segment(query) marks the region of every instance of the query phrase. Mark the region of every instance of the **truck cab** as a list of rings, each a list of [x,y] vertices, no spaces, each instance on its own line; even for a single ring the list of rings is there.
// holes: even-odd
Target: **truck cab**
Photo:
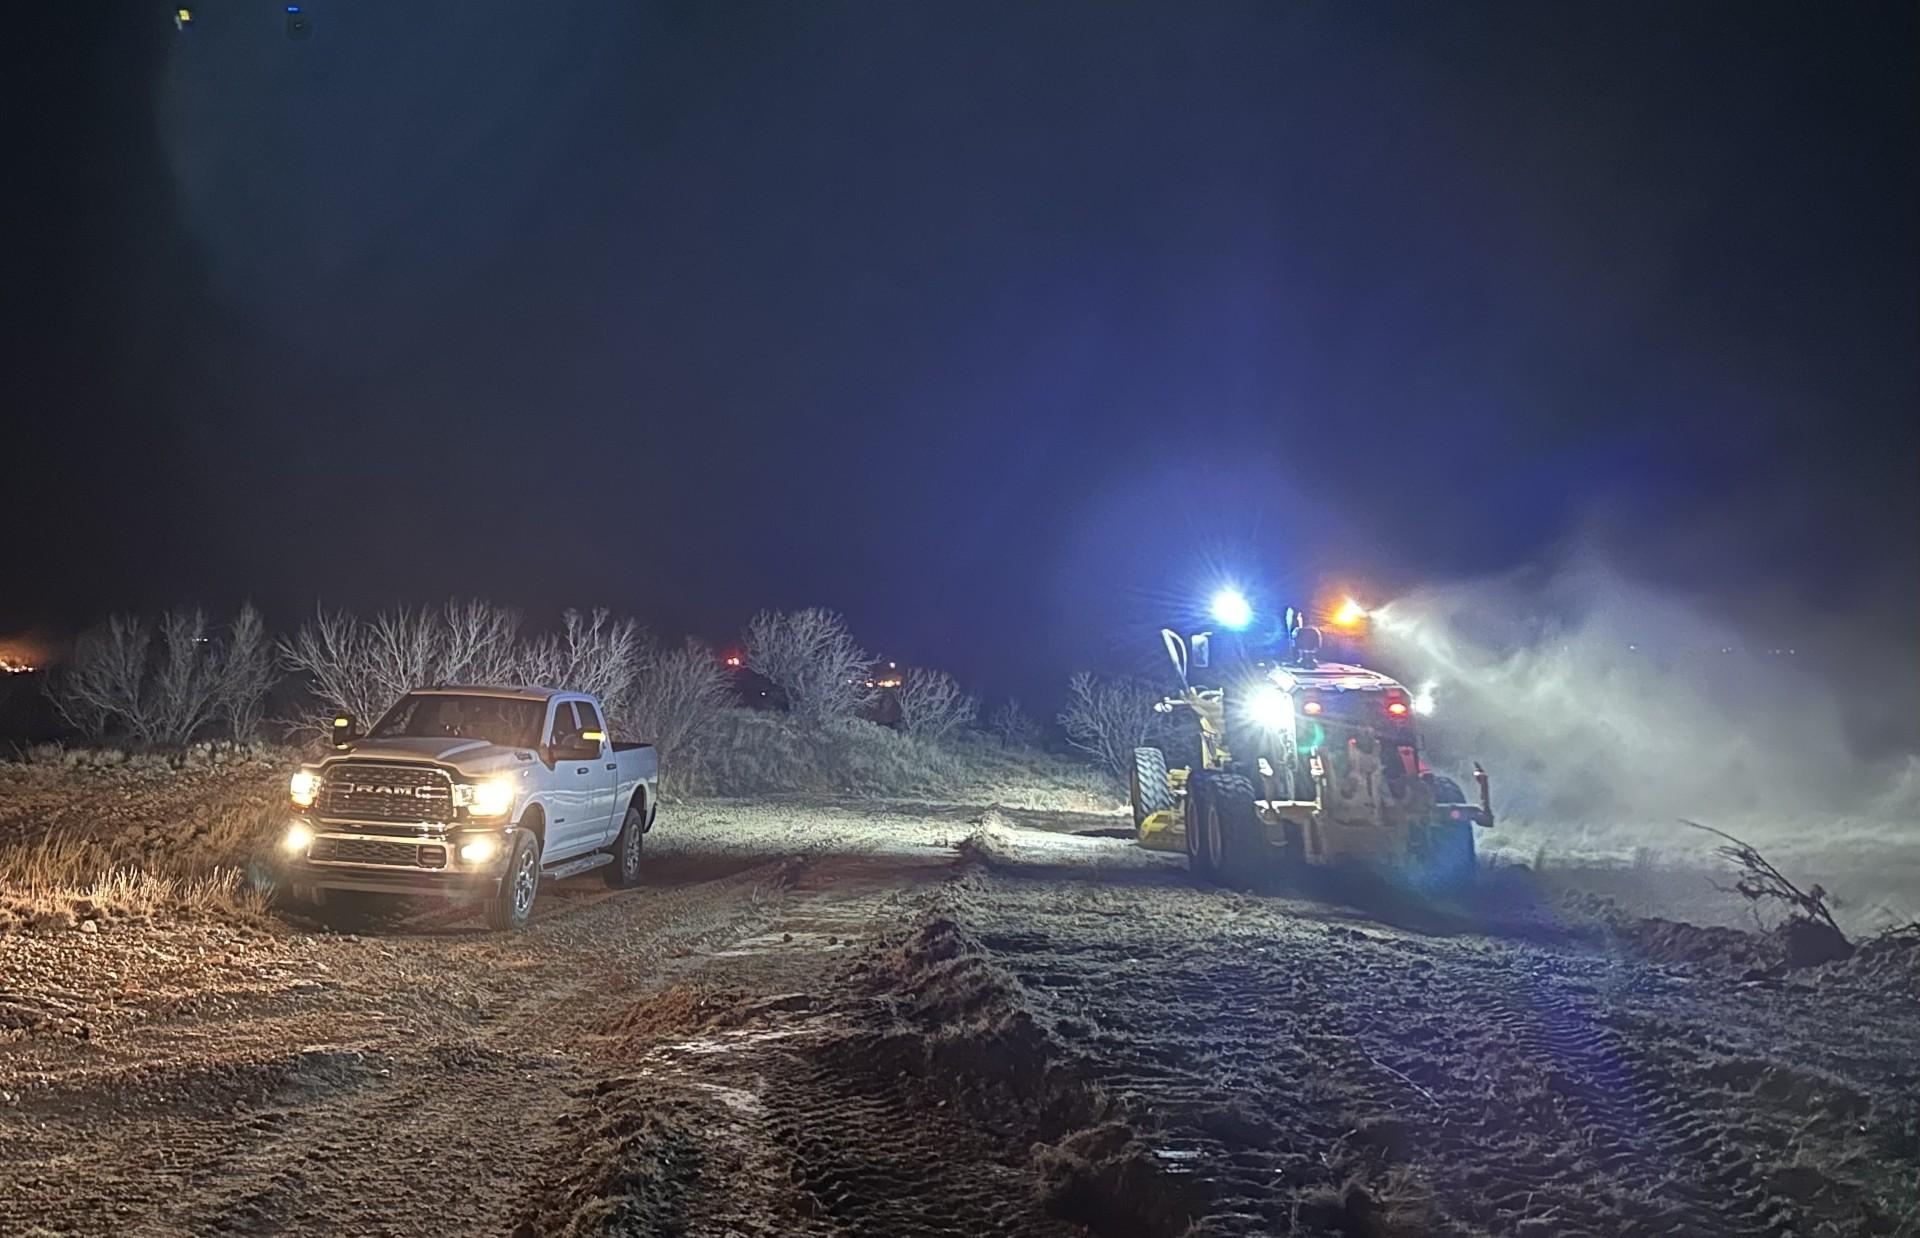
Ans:
[[[658,761],[651,744],[614,742],[600,701],[591,694],[547,688],[435,685],[408,692],[361,734],[350,716],[335,717],[330,755],[295,772],[289,789],[294,813],[284,839],[290,880],[297,894],[328,907],[358,907],[375,898],[431,893],[476,899],[495,928],[518,929],[529,921],[540,881],[603,867],[611,885],[637,882],[644,838],[657,812]]]

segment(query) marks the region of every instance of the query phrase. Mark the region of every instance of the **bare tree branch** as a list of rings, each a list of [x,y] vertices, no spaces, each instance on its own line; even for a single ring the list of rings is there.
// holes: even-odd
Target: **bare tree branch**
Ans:
[[[1018,698],[1011,697],[998,708],[994,710],[988,722],[988,730],[1000,739],[1006,747],[1032,747],[1038,743],[1040,736],[1040,725],[1024,711]]]
[[[1782,873],[1753,846],[1726,831],[1683,818],[1681,823],[1725,840],[1725,844],[1716,848],[1716,853],[1740,867],[1741,874],[1732,889],[1756,904],[1762,900],[1776,900],[1785,903],[1803,918],[1823,924],[1844,944],[1847,940],[1826,904],[1827,893],[1818,883],[1803,891]]]
[[[1123,781],[1133,767],[1133,749],[1145,745],[1159,730],[1160,716],[1153,708],[1162,695],[1149,685],[1133,680],[1103,680],[1083,671],[1070,678],[1067,704],[1058,717],[1069,743]]]
[[[678,649],[650,652],[647,669],[635,679],[620,731],[626,736],[655,744],[663,777],[670,787],[685,785],[686,774],[697,760],[701,744],[710,737],[719,718],[732,699],[731,684],[711,649],[692,639]]]
[[[957,728],[970,725],[978,715],[978,700],[964,692],[953,678],[945,672],[922,668],[911,668],[904,673],[896,695],[902,730],[918,738],[937,741]]]
[[[752,618],[745,635],[747,666],[784,690],[791,713],[816,722],[853,715],[871,700],[873,690],[866,685],[872,659],[854,640],[840,615],[818,608],[790,612],[763,611]]]

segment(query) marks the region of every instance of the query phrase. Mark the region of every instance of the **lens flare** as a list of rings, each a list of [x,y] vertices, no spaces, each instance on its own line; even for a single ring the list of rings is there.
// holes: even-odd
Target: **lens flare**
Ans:
[[[1244,629],[1251,622],[1253,615],[1252,608],[1246,597],[1236,589],[1224,588],[1215,593],[1211,601],[1211,614],[1215,621],[1232,630]]]

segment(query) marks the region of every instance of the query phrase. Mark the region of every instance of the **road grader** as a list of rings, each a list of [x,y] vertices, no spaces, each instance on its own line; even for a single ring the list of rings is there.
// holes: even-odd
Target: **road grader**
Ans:
[[[1292,607],[1257,637],[1252,608],[1238,592],[1225,591],[1213,600],[1214,629],[1182,637],[1170,628],[1161,634],[1182,688],[1157,706],[1165,714],[1191,714],[1198,722],[1198,761],[1172,769],[1162,747],[1135,749],[1130,793],[1137,839],[1145,847],[1186,852],[1192,873],[1211,884],[1252,886],[1321,869],[1360,869],[1424,891],[1442,893],[1471,885],[1476,871],[1474,830],[1494,823],[1487,775],[1476,762],[1477,803],[1469,801],[1456,780],[1430,770],[1422,760],[1416,718],[1428,704],[1391,677],[1353,662],[1323,660],[1324,631]],[[1348,627],[1363,613],[1350,601],[1333,618]]]

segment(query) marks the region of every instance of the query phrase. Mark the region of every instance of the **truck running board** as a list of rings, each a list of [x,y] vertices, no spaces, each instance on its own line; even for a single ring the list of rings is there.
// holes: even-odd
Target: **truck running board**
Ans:
[[[612,862],[615,858],[610,852],[599,852],[544,869],[542,874],[545,879],[556,880],[567,878],[602,866]]]

